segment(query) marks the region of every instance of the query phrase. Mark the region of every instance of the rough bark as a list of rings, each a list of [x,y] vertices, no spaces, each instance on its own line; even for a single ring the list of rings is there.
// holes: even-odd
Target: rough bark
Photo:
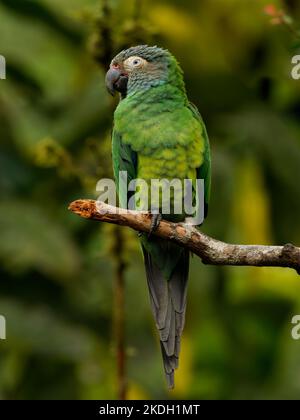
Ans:
[[[162,220],[158,228],[153,234],[164,239],[174,242],[181,246],[186,248],[202,259],[203,263],[213,265],[252,266],[267,266],[288,267],[294,269],[300,274],[300,248],[290,244],[279,246],[253,245],[240,245],[227,243],[214,239],[203,233],[195,227],[180,223],[173,223]],[[69,210],[84,218],[130,227],[137,231],[144,232],[149,232],[151,223],[151,214],[125,210],[110,206],[102,202],[91,200],[76,200],[70,204]]]

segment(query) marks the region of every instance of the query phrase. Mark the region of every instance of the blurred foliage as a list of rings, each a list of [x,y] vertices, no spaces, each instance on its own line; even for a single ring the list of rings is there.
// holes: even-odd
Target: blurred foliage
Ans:
[[[8,59],[7,80],[0,82],[0,185],[2,196],[0,207],[0,273],[0,313],[7,317],[7,341],[0,341],[0,399],[116,398],[114,347],[112,339],[113,285],[115,258],[113,250],[114,227],[85,222],[67,212],[68,202],[81,197],[96,197],[95,185],[99,177],[111,177],[110,136],[114,103],[105,91],[104,74],[112,56],[123,47],[143,42],[156,43],[170,49],[180,61],[184,70],[189,97],[199,108],[206,122],[212,145],[213,167],[213,189],[209,216],[203,230],[223,240],[247,243],[299,244],[300,226],[299,216],[300,208],[299,174],[300,168],[300,83],[290,78],[291,58],[300,48],[294,34],[300,21],[300,3],[292,0],[270,2],[262,0],[204,0],[200,1],[139,0],[0,0],[0,53]],[[266,268],[206,267],[195,257],[192,262],[186,330],[184,334],[182,356],[175,392],[167,393],[162,372],[162,365],[149,305],[141,257],[135,234],[123,228],[126,251],[126,340],[128,363],[128,398],[297,398],[300,391],[300,343],[292,340],[290,334],[292,316],[300,311],[300,282],[293,270]],[[291,20],[270,22],[281,9]]]

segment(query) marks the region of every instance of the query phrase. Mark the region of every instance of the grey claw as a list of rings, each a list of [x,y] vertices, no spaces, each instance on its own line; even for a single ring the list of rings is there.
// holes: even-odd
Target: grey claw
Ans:
[[[160,213],[156,213],[151,215],[151,221],[150,230],[148,236],[149,239],[153,233],[158,227],[162,219],[162,215]]]

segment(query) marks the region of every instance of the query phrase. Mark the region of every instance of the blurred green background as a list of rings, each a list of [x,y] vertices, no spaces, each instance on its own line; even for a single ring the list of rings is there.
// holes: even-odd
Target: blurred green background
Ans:
[[[184,334],[180,368],[176,376],[176,389],[170,393],[166,390],[159,347],[149,305],[141,254],[135,234],[129,230],[83,220],[67,211],[68,202],[80,198],[96,198],[95,186],[98,179],[111,176],[110,133],[115,102],[107,93],[104,86],[104,74],[113,55],[124,47],[141,43],[157,44],[172,50],[184,69],[189,98],[199,107],[207,126],[212,145],[213,181],[210,214],[202,230],[222,240],[243,243],[280,244],[291,242],[299,245],[300,215],[300,82],[291,78],[291,59],[299,50],[299,41],[288,24],[272,24],[263,9],[271,1],[257,0],[145,1],[57,0],[0,0],[0,53],[7,58],[7,80],[0,80],[0,261],[0,313],[7,318],[7,341],[0,340],[0,399],[94,399],[117,398],[116,351],[114,327],[115,284],[118,273],[125,277],[125,329],[128,389],[127,398],[231,399],[276,398],[298,399],[300,395],[300,343],[291,339],[291,317],[300,312],[300,282],[296,272],[287,269],[203,266],[198,258],[193,258],[191,272],[186,326]],[[282,8],[300,25],[300,3],[296,0],[274,1],[274,6]]]

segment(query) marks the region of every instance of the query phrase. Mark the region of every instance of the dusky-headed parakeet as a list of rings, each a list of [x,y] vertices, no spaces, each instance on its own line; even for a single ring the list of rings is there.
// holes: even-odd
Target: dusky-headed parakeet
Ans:
[[[121,207],[127,208],[129,197],[126,186],[119,182],[120,171],[127,171],[128,182],[134,179],[143,179],[150,185],[151,180],[156,179],[204,180],[204,205],[206,217],[210,191],[210,152],[208,136],[202,119],[196,107],[190,103],[187,97],[182,71],[177,61],[169,51],[153,46],[140,45],[120,52],[112,61],[106,76],[106,86],[113,95],[116,90],[120,93],[120,101],[115,111],[112,144],[113,167]],[[165,372],[169,388],[174,388],[174,372],[178,365],[181,335],[184,327],[189,265],[189,252],[175,244],[152,235],[141,234],[140,239],[143,252],[151,305],[159,334]],[[183,210],[182,214],[163,214],[164,218],[176,222],[183,222],[187,216]],[[162,211],[158,202],[157,211],[153,216],[153,230],[158,225]]]

